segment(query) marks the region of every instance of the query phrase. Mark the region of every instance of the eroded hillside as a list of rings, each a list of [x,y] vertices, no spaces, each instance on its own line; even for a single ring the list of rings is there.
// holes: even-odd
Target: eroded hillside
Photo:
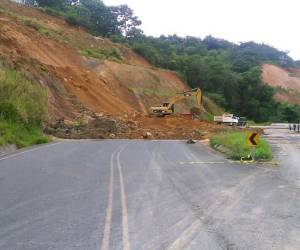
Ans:
[[[300,69],[293,68],[285,69],[275,65],[264,64],[262,70],[263,68],[263,81],[275,89],[275,99],[283,103],[285,102],[293,104],[300,104]]]
[[[7,2],[1,0],[0,7],[0,54],[5,63],[17,68],[47,89],[50,114],[49,123],[53,123],[59,119],[71,123],[76,120],[79,124],[87,122],[95,117],[110,117],[131,123],[125,126],[124,135],[128,132],[125,128],[137,129],[140,124],[145,124],[142,133],[147,130],[147,120],[146,115],[151,105],[160,103],[176,93],[188,89],[187,85],[173,72],[152,67],[146,60],[136,54],[126,46],[114,43],[107,39],[92,36],[80,28],[68,26],[63,20],[45,14],[39,10]],[[169,118],[158,122],[163,129],[169,130],[183,124],[181,116],[168,123]],[[191,101],[176,105],[177,112],[187,112],[194,105]],[[208,110],[212,107],[216,112],[223,112],[207,98],[205,102]],[[201,123],[186,124],[187,133],[192,133],[194,128],[199,128]],[[92,124],[90,130],[96,129],[98,125]],[[115,128],[105,132],[116,132]],[[106,124],[105,127],[111,126]]]

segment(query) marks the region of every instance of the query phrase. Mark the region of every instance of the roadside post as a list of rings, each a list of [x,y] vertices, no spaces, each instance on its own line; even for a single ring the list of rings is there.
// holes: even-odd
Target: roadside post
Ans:
[[[257,132],[249,131],[248,134],[248,146],[250,147],[251,151],[250,157],[251,156],[253,160],[255,160],[256,148],[259,144],[260,140],[259,133]]]

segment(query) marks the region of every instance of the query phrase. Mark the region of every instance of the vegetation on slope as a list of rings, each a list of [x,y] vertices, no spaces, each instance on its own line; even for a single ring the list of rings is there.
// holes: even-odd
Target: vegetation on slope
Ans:
[[[102,59],[108,59],[112,61],[121,62],[122,62],[122,59],[119,53],[115,48],[104,50],[105,49],[100,50],[100,49],[89,48],[85,48],[85,49],[80,50],[80,52],[83,56],[96,58],[101,60]]]
[[[183,76],[191,87],[200,87],[220,105],[230,112],[236,113],[241,116],[245,116],[257,122],[270,121],[281,121],[284,116],[281,112],[283,109],[281,104],[277,103],[274,99],[274,89],[264,84],[261,77],[261,65],[265,62],[269,62],[286,67],[295,66],[296,64],[286,53],[264,44],[257,44],[253,42],[244,43],[237,45],[224,40],[211,37],[207,37],[202,40],[198,38],[190,37],[182,38],[175,35],[166,37],[162,36],[158,38],[148,37],[140,38],[136,41],[130,42],[137,52],[141,54],[157,66],[166,68],[177,71]],[[299,120],[299,117],[294,117],[295,121]],[[298,105],[291,108],[299,109]]]
[[[218,104],[226,110],[248,118],[257,122],[272,121],[283,121],[284,116],[281,112],[286,109],[274,100],[274,90],[270,87],[265,85],[262,80],[260,67],[262,63],[271,63],[286,67],[297,66],[299,62],[294,62],[286,52],[280,51],[268,45],[251,42],[236,44],[209,36],[204,39],[194,37],[162,36],[158,38],[147,36],[138,28],[141,22],[127,5],[113,6],[106,6],[101,0],[57,0],[53,1],[43,0],[36,0],[42,10],[52,15],[58,15],[64,17],[66,21],[73,25],[79,25],[84,27],[93,34],[109,37],[114,41],[126,43],[149,61],[156,66],[176,71],[183,77],[192,88],[199,87],[210,94]],[[80,52],[85,55],[102,58],[108,56],[98,52],[85,50]],[[300,110],[299,106],[294,106],[290,108]],[[113,58],[118,59],[114,53]],[[295,121],[300,119],[296,116]]]
[[[247,141],[247,132],[234,132],[230,131],[232,132],[226,132],[219,134],[213,136],[210,141],[211,145],[213,148],[217,148],[221,146],[225,147],[227,149],[226,152],[228,156],[232,159],[236,160],[240,160],[241,158],[246,157],[251,154],[252,149],[248,146]],[[262,137],[259,142],[261,143],[257,147],[254,154],[254,159],[256,160],[265,159],[263,160],[268,160],[272,158],[272,152],[270,147]]]
[[[43,134],[41,128],[43,122],[47,115],[47,97],[45,91],[36,83],[28,79],[21,73],[14,69],[0,65],[0,145],[6,144],[8,143],[15,144],[19,147],[22,147],[47,142],[48,140]]]

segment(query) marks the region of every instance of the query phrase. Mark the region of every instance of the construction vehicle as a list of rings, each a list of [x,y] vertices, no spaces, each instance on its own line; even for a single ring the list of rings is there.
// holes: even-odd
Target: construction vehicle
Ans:
[[[175,103],[176,103],[186,98],[192,97],[194,96],[196,100],[196,109],[200,111],[202,103],[202,91],[198,88],[196,88],[191,90],[180,93],[177,94],[170,99],[169,102],[166,102],[161,105],[157,106],[154,106],[150,108],[150,113],[157,116],[164,117],[162,116],[173,114],[175,111]]]

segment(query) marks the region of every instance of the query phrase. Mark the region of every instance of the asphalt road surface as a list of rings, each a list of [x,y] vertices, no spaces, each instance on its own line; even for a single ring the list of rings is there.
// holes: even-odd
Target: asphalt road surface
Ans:
[[[290,131],[288,124],[276,124],[266,129],[265,128],[266,137],[272,146],[275,153],[276,160],[280,162],[280,173],[281,177],[291,183],[300,188],[300,134],[297,130],[295,131]]]
[[[228,161],[222,156],[211,151],[208,146],[201,142],[191,146],[181,141],[152,141],[107,140],[103,141],[63,141],[26,150],[0,159],[0,250],[23,249],[37,250],[60,249],[98,250],[103,249],[148,250],[163,249],[212,249],[300,249],[300,190],[296,183],[283,175],[281,167],[270,165],[247,165]],[[285,139],[287,143],[291,140],[300,141],[300,137],[285,130],[280,131],[289,135]]]

